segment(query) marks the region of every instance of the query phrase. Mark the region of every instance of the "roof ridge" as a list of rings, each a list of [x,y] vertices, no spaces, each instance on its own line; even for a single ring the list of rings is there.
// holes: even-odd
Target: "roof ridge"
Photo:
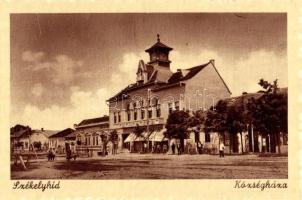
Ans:
[[[183,69],[185,70],[191,70],[196,69],[200,67],[203,67],[211,63],[211,61],[207,62],[207,63],[195,66],[193,67]]]

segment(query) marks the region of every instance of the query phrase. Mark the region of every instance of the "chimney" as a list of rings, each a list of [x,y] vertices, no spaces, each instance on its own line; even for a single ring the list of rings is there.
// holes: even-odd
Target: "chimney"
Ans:
[[[214,66],[215,64],[215,60],[214,59],[210,59],[210,61]]]
[[[41,128],[42,133],[44,130],[44,128]]]

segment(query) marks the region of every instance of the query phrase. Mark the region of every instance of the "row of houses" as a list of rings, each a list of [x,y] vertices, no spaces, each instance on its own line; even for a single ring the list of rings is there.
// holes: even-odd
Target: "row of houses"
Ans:
[[[104,154],[104,151],[110,153],[112,149],[116,149],[120,152],[139,152],[146,151],[146,146],[149,152],[171,152],[171,146],[179,141],[172,139],[164,138],[165,125],[169,115],[173,110],[189,110],[191,113],[198,110],[208,110],[211,106],[215,106],[218,101],[223,99],[236,104],[252,96],[256,97],[260,95],[259,93],[247,94],[237,97],[231,97],[231,92],[219,72],[215,65],[213,58],[206,63],[184,69],[179,69],[174,73],[170,68],[169,52],[174,49],[162,43],[158,35],[157,42],[149,48],[144,51],[149,54],[149,60],[146,64],[143,60],[139,60],[136,73],[136,82],[127,86],[115,95],[107,100],[109,113],[109,116],[105,116],[91,119],[86,119],[79,123],[74,125],[74,129],[67,129],[60,131],[35,130],[30,132],[25,128],[19,131],[13,136],[14,140],[23,144],[23,148],[29,148],[29,144],[33,143],[35,137],[40,137],[43,147],[63,147],[66,142],[73,143],[81,151],[86,151],[91,156]],[[206,133],[201,129],[197,131],[193,129],[185,141],[186,150],[188,153],[197,150],[197,146],[201,144],[206,152],[213,153],[217,153],[220,141],[224,143],[226,147],[226,152],[236,153],[249,152],[274,152],[273,146],[273,141],[270,137],[254,131],[252,125],[250,125],[247,132],[243,133],[243,138],[242,142],[239,135],[226,133],[222,134],[214,133]],[[280,141],[283,151],[287,151],[287,133],[281,133]],[[113,142],[108,141],[108,135],[113,131],[118,135],[117,140]],[[139,138],[136,136],[135,131],[138,126],[144,131]],[[287,92],[287,89],[283,89],[282,92]]]
[[[15,149],[27,150],[31,150],[35,149],[36,150],[45,151],[49,149],[50,148],[55,148],[60,152],[64,152],[65,146],[65,136],[68,135],[74,131],[74,130],[69,128],[64,130],[59,131],[53,130],[44,130],[42,127],[40,130],[36,129],[33,130],[28,126],[19,125],[19,124],[13,127],[12,127],[10,131],[11,143],[12,150]]]
[[[10,133],[11,140],[11,144],[12,150],[22,150],[26,151],[30,150],[43,151],[47,151],[51,148],[55,149],[57,153],[65,153],[66,143],[76,148],[79,154],[84,154],[90,156],[98,155],[102,154],[104,149],[102,145],[109,132],[109,117],[105,115],[105,116],[97,118],[87,119],[82,120],[79,124],[74,124],[74,129],[68,128],[59,131],[51,130],[46,130],[42,128],[39,130],[32,130],[29,126],[17,125],[11,128],[11,135]],[[107,144],[111,148],[112,144]],[[112,152],[109,149],[108,152]]]

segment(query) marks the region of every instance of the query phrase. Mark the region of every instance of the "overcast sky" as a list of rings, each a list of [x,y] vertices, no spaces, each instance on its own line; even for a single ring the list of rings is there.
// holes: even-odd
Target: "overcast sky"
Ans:
[[[179,68],[186,68],[205,63],[211,59],[215,59],[216,67],[229,87],[234,96],[240,95],[243,91],[255,92],[260,89],[257,84],[260,78],[272,81],[278,78],[280,87],[287,87],[287,23],[286,14],[209,14],[184,14],[11,14],[11,126],[20,123],[34,128],[55,129],[61,129],[71,127],[83,119],[97,117],[108,113],[108,109],[104,101],[130,83],[135,82],[135,75],[139,59],[148,60],[148,55],[143,51],[156,42],[156,33],[160,34],[161,42],[175,49],[170,54],[172,70]]]

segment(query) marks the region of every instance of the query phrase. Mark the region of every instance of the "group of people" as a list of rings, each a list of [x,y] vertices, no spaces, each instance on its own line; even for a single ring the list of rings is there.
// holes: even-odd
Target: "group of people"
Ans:
[[[153,145],[152,148],[152,153],[166,153],[168,151],[168,147],[167,144],[161,144],[163,145],[159,144],[155,144],[157,145]]]
[[[54,148],[50,148],[47,155],[48,161],[54,161],[55,157],[56,157],[55,150]]]
[[[175,145],[174,142],[171,147],[172,151],[172,154],[175,154],[175,150],[176,150],[175,148],[177,148],[177,152],[178,155],[182,155],[180,154],[182,153],[180,144]]]
[[[177,148],[177,154],[179,155],[183,154],[182,153],[181,145],[179,144],[175,145],[174,142],[171,146],[172,151],[172,155],[173,153],[174,155]],[[224,153],[225,147],[223,142],[221,142],[219,146],[219,157],[224,157]],[[197,142],[197,152],[200,154],[202,154],[203,149],[203,145],[199,142],[198,144]]]

